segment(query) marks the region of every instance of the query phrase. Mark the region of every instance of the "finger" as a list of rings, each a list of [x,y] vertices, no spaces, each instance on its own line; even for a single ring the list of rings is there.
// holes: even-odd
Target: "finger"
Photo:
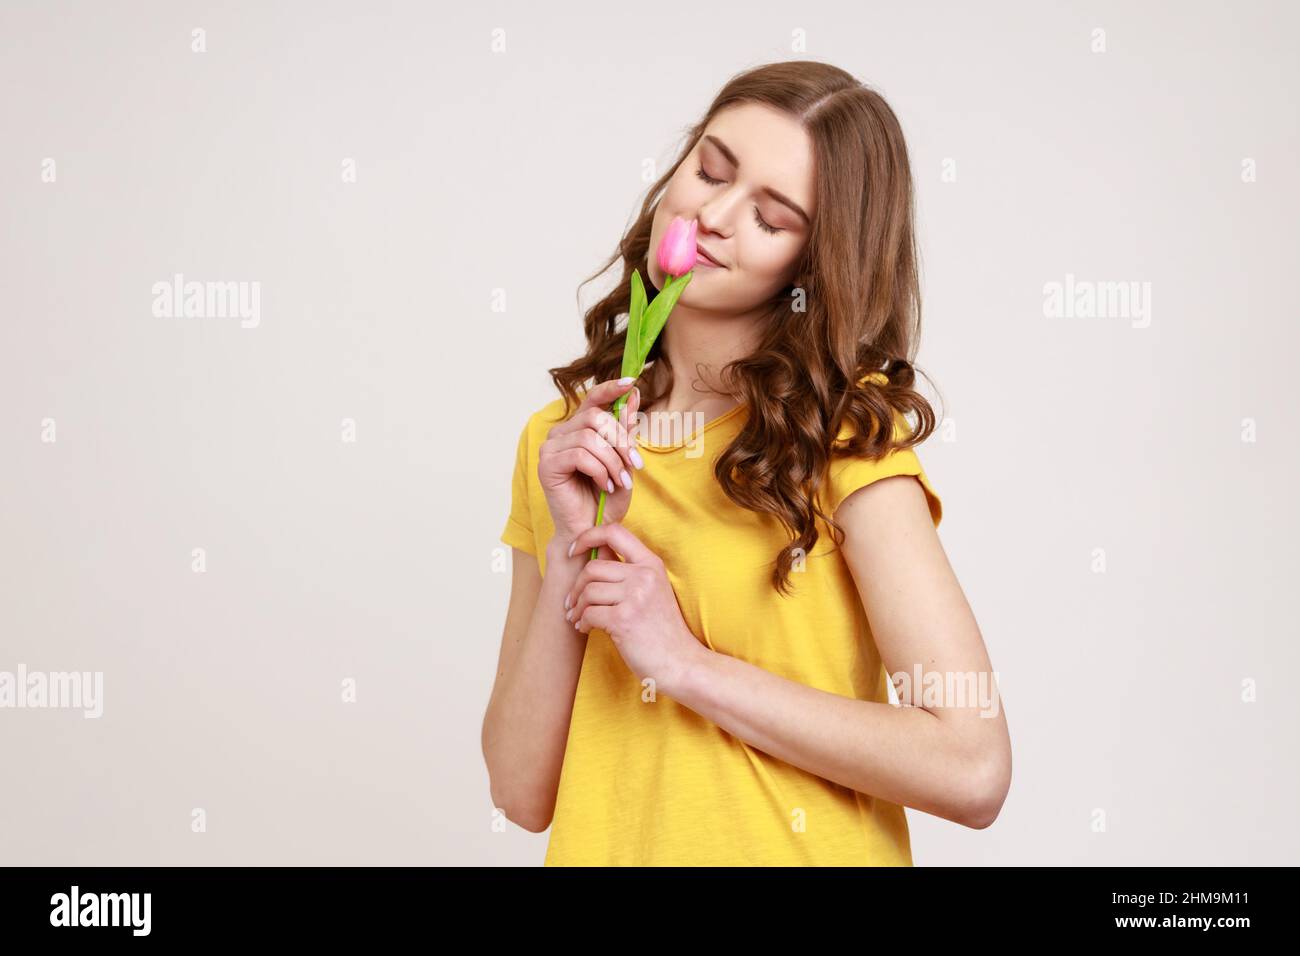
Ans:
[[[639,469],[644,467],[644,461],[636,446],[636,439],[642,423],[637,417],[640,406],[641,395],[639,387],[634,387],[629,400],[624,409],[625,416],[624,423],[629,439],[629,455],[635,467]]]
[[[548,439],[543,445],[549,454],[557,454],[556,467],[564,467],[560,452],[577,448],[583,449],[602,464],[603,472],[583,471],[591,476],[599,491],[604,491],[611,494],[627,486],[621,478],[627,470],[623,460],[606,440],[591,429],[583,429]]]
[[[608,413],[599,412],[592,415],[592,430],[606,443],[619,462],[617,469],[612,472],[616,475],[616,483],[629,490],[632,486],[631,470],[636,467],[635,462],[631,456],[632,448],[632,440],[625,428]]]
[[[557,453],[555,457],[557,466],[565,472],[579,472],[591,478],[598,491],[612,493],[616,490],[613,480],[604,463],[590,451],[580,444]]]
[[[585,427],[587,423],[582,414],[592,408],[605,409],[612,405],[615,399],[630,389],[635,381],[635,377],[625,377],[621,379],[612,379],[601,382],[584,393],[574,414],[564,421],[552,427],[548,432],[548,437],[558,436]]]
[[[592,629],[599,629],[611,634],[615,626],[616,605],[599,604],[588,606],[579,619],[575,623],[575,630],[588,635]]]
[[[624,409],[619,410],[617,419],[612,410],[592,408],[579,415],[579,424],[584,424],[611,443],[622,454],[626,454],[632,443],[631,437],[621,419]]]
[[[627,451],[626,446],[621,453],[611,442],[608,436],[600,430],[589,428],[575,433],[578,437],[578,442],[601,460],[607,468],[616,488],[631,489],[632,481],[628,462],[625,458]],[[614,429],[613,420],[608,414],[602,412],[601,429],[608,431]]]
[[[605,582],[597,581],[589,584],[580,592],[573,608],[568,612],[567,617],[574,622],[577,630],[585,612],[591,607],[616,604],[620,601],[623,593],[623,586],[621,582]]]
[[[566,595],[564,604],[566,611],[572,608],[583,588],[594,581],[613,582],[624,580],[627,576],[626,564],[613,557],[611,551],[611,557],[605,559],[599,558],[590,560],[585,564]]]
[[[583,398],[579,408],[580,412],[592,407],[606,409],[610,407],[618,397],[629,391],[633,386],[636,380],[635,376],[626,376],[621,378],[607,380],[599,383],[583,394]]]
[[[564,440],[568,436],[588,429],[604,444],[586,447],[604,460],[616,485],[630,490],[632,484],[631,469],[635,467],[635,461],[630,454],[632,440],[610,412],[592,405],[584,408],[567,421],[551,429],[548,433],[547,440],[562,442],[561,447],[567,447],[570,443]],[[605,455],[602,450],[608,444],[611,453]],[[627,476],[625,481],[622,474],[626,470]]]
[[[575,554],[601,544],[607,544],[618,554],[631,563],[643,563],[652,564],[659,561],[659,557],[651,551],[623,525],[617,521],[590,527],[576,536],[571,551]]]
[[[609,407],[620,396],[628,391],[636,381],[636,376],[626,376],[603,381],[594,386],[583,395],[583,406]]]
[[[617,417],[619,423],[625,430],[630,431],[628,424],[631,419],[631,413],[636,409],[633,403],[638,391],[637,387],[634,385],[629,392],[622,396],[614,403],[616,408],[618,408]]]

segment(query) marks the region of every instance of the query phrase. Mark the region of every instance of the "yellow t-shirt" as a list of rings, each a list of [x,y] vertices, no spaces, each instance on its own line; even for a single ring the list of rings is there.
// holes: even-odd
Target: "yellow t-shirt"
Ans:
[[[904,807],[860,793],[770,756],[661,693],[651,701],[603,629],[588,633],[544,865],[637,866],[822,866],[913,865]],[[887,678],[849,568],[820,521],[821,536],[800,571],[791,573],[792,597],[780,597],[768,581],[772,562],[789,539],[775,518],[745,510],[726,497],[713,475],[713,462],[743,427],[748,407],[742,403],[677,442],[650,444],[647,434],[636,437],[647,467],[634,472],[634,490],[624,525],[663,560],[687,625],[706,646],[806,685],[851,698],[888,702]],[[519,438],[510,512],[500,541],[534,555],[545,574],[545,546],[555,532],[537,477],[539,445],[565,412],[559,397],[532,415]],[[821,505],[829,515],[850,492],[884,476],[915,475],[923,485],[936,528],[943,509],[914,451],[906,448],[875,462],[864,458],[835,458]],[[909,428],[900,414],[895,429]]]

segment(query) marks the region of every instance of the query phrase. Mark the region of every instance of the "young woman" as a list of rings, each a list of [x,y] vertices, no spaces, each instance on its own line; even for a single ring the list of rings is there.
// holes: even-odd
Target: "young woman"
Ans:
[[[934,431],[934,411],[912,385],[920,319],[909,162],[899,123],[884,99],[837,67],[785,61],[733,77],[692,131],[683,156],[650,190],[639,217],[599,275],[621,260],[623,281],[585,315],[586,355],[550,373],[562,396],[531,415],[519,438],[510,513],[501,540],[513,547],[513,580],[495,684],[481,731],[494,807],[531,832],[552,828],[546,865],[912,865],[905,805],[980,829],[996,818],[1011,782],[1010,742],[983,639],[937,535],[942,505],[912,448]],[[652,252],[675,216],[697,221],[700,257],[639,382],[618,379],[632,268],[647,276],[650,296],[666,281]],[[618,421],[606,410],[629,388],[632,394]],[[888,675],[897,675],[899,706],[889,701]],[[601,525],[594,522],[600,491],[608,495]],[[975,700],[950,691],[984,687]]]

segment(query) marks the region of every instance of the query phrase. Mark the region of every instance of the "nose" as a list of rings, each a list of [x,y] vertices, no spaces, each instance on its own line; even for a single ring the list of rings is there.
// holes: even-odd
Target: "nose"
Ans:
[[[729,238],[733,232],[732,217],[741,197],[736,190],[724,189],[719,191],[699,208],[696,215],[700,230],[724,239]]]

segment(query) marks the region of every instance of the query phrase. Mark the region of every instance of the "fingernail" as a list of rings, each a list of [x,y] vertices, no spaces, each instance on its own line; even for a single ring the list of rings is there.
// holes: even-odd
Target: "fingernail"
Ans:
[[[632,487],[632,480],[628,471],[625,469],[621,471],[620,477],[624,487],[630,490]]]
[[[565,616],[567,621],[572,621],[573,610],[567,611]]]
[[[567,611],[570,607],[570,597],[566,594],[564,602],[564,606]]]
[[[625,386],[631,384],[636,378],[628,376],[630,377],[623,377],[618,380],[618,384],[621,386]]]
[[[645,465],[641,455],[634,447],[630,451],[630,456],[634,464],[637,469],[643,469]]]
[[[574,548],[576,545],[576,539],[571,543],[568,549],[568,556],[571,557],[573,556]]]
[[[607,480],[608,493],[614,493],[615,489],[612,480]]]

